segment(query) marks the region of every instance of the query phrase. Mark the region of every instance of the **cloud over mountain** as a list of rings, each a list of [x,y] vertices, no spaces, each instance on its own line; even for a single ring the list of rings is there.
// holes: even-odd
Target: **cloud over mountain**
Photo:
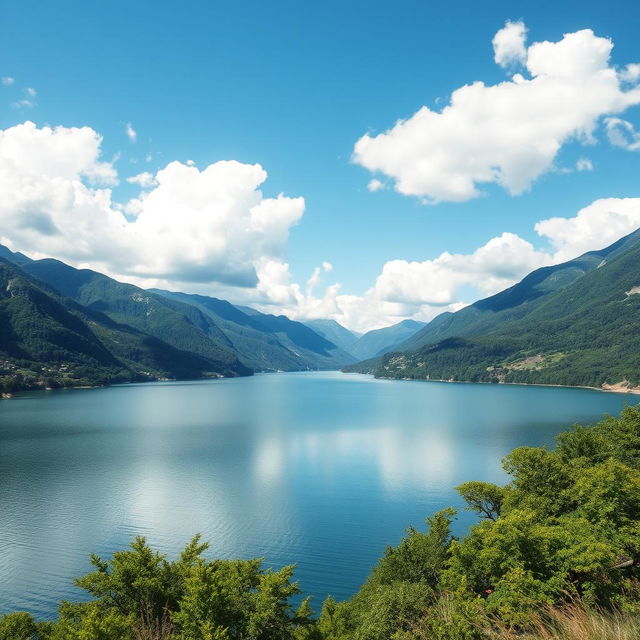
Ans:
[[[0,241],[37,255],[51,255],[75,264],[89,264],[94,268],[119,276],[164,280],[183,283],[217,282],[235,286],[251,287],[257,285],[256,265],[266,259],[281,259],[286,248],[289,230],[304,214],[304,199],[284,197],[265,198],[260,190],[268,175],[261,166],[221,160],[202,169],[172,161],[154,175],[142,174],[129,181],[145,188],[138,197],[126,203],[113,202],[111,188],[119,182],[114,164],[100,160],[101,136],[90,128],[38,127],[29,121],[0,132]]]

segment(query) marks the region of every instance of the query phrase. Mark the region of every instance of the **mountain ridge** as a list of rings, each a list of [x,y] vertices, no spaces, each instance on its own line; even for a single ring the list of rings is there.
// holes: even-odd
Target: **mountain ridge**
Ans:
[[[50,286],[33,278],[12,262],[0,257],[0,392],[5,393],[23,389],[62,386],[92,386],[112,383],[150,380],[166,378],[189,378],[238,374],[219,367],[219,363],[174,348],[129,326],[118,324],[100,312],[88,309],[60,295]]]
[[[508,289],[462,310],[436,325],[435,330],[428,325],[398,350],[344,369],[348,371],[368,372],[380,377],[482,382],[508,382],[627,389],[640,386],[640,354],[636,338],[640,329],[640,292],[640,231],[636,231],[602,250],[589,252],[563,264],[536,270]],[[542,284],[548,287],[545,293],[534,289]],[[550,283],[548,277],[559,273],[561,277]],[[533,295],[523,295],[533,288]],[[407,348],[418,342],[418,348]]]

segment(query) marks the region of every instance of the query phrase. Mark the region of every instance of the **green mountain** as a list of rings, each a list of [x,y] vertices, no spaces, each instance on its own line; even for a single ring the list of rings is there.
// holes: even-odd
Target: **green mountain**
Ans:
[[[18,266],[0,257],[0,391],[4,392],[28,388],[106,384],[112,382],[165,378],[196,377],[219,374],[214,363],[193,354],[180,351],[161,341],[127,326],[117,324],[103,314],[85,308],[61,296],[45,283],[39,282],[28,275]]]
[[[275,315],[262,313],[249,307],[239,306],[238,309],[253,319],[263,331],[275,335],[280,343],[292,352],[303,358],[309,364],[304,368],[332,370],[338,369],[347,364],[353,363],[357,360],[353,356],[341,349],[332,342],[301,322],[293,321],[283,315]]]
[[[312,330],[283,316],[274,321],[275,316],[268,316],[248,308],[239,308],[226,301],[206,296],[158,290],[151,291],[168,299],[193,306],[209,317],[223,332],[242,362],[256,371],[296,371],[310,369],[338,368],[354,361],[353,358]]]
[[[209,362],[211,370],[223,376],[250,375],[253,371],[238,360],[231,344],[225,335],[208,316],[196,308],[125,283],[121,283],[104,275],[88,269],[76,269],[52,258],[27,262],[22,267],[25,272],[53,287],[62,294],[90,310],[102,313],[116,323],[127,325],[164,342],[178,350],[189,352]]]
[[[138,353],[130,363],[129,344],[133,338],[112,340],[111,352],[126,365],[147,363],[149,370],[159,377],[199,377],[203,371],[223,375],[249,375],[254,371],[336,369],[356,361],[353,357],[308,327],[284,317],[262,314],[252,309],[243,310],[216,298],[155,290],[148,291],[115,280],[92,270],[74,268],[54,259],[34,260],[0,246],[0,255],[20,266],[24,273],[77,305],[86,314],[100,314],[100,332],[106,341],[109,328],[126,326],[128,330],[158,341],[156,362]],[[164,356],[170,346],[177,353],[188,353],[199,359],[195,371],[193,362],[186,363],[185,368],[178,364],[181,360],[174,355],[168,362]]]
[[[534,271],[518,283],[497,294],[477,302],[455,313],[446,313],[438,316],[412,337],[398,346],[396,350],[401,351],[414,350],[450,337],[457,337],[482,334],[490,331],[501,322],[509,321],[524,317],[546,300],[547,296],[566,287],[580,278],[626,252],[640,242],[640,229],[624,237],[602,250],[585,253],[577,258],[561,264],[542,268]]]
[[[368,371],[382,377],[578,385],[601,387],[611,385],[640,386],[640,347],[637,336],[640,330],[640,232],[634,232],[602,251],[591,252],[564,264],[535,271],[513,287],[427,326],[402,346],[403,351],[385,354],[382,358],[353,366],[349,370]]]
[[[351,348],[350,353],[359,360],[364,360],[378,356],[396,348],[424,327],[426,323],[408,319],[393,325],[379,329],[370,331],[360,337]]]
[[[336,321],[332,319],[314,319],[303,322],[304,324],[346,352],[351,354],[351,349],[358,339],[361,336],[347,329]]]
[[[19,266],[20,266],[32,261],[29,257],[19,252],[13,252],[3,245],[0,244],[0,257],[7,261]]]

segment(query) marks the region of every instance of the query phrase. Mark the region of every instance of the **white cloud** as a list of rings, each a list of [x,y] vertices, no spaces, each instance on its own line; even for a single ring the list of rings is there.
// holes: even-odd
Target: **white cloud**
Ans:
[[[370,192],[375,192],[380,190],[384,188],[384,186],[385,186],[383,182],[379,180],[374,178],[368,183],[367,187]]]
[[[497,64],[505,68],[517,64],[523,65],[526,63],[527,53],[525,45],[526,39],[527,29],[522,21],[515,22],[507,21],[504,27],[497,32],[494,37],[492,42],[494,50],[494,59]]]
[[[26,94],[31,97],[35,97],[37,93],[35,89],[31,87],[27,87],[25,90]]]
[[[629,122],[619,118],[611,117],[604,120],[608,138],[611,144],[631,151],[635,151],[640,150],[640,133],[636,132],[634,126]]]
[[[597,200],[580,210],[575,217],[569,218],[555,217],[538,222],[534,228],[540,236],[549,240],[553,248],[553,264],[569,260],[588,251],[603,248],[640,227],[640,198],[607,198]]]
[[[512,233],[501,233],[467,254],[446,252],[422,261],[392,260],[384,264],[371,287],[360,296],[343,291],[329,262],[322,262],[302,286],[293,280],[285,257],[290,230],[304,214],[303,198],[265,198],[260,189],[268,176],[261,166],[229,161],[217,162],[203,169],[172,161],[155,174],[147,172],[127,179],[145,190],[124,204],[113,201],[110,187],[119,179],[112,163],[100,160],[101,137],[90,128],[43,127],[27,122],[0,132],[0,242],[36,257],[54,256],[77,266],[86,266],[144,286],[155,286],[213,295],[296,318],[330,317],[355,330],[363,331],[392,324],[408,317],[427,321],[444,310],[454,311],[464,306],[469,297],[484,297],[509,286],[539,266],[557,263],[607,245],[640,226],[640,198],[597,200],[570,218],[555,217],[540,221],[534,228],[541,242],[532,242]]]
[[[631,63],[626,65],[626,66],[623,70],[619,72],[619,76],[622,81],[629,83],[637,83],[640,79],[640,63]]]
[[[150,188],[157,185],[154,175],[149,172],[143,172],[134,176],[127,178],[127,183],[135,184],[143,188]]]
[[[137,133],[134,129],[131,123],[127,123],[125,126],[125,132],[130,141],[134,143],[137,141]]]
[[[389,302],[393,302],[435,306],[449,305],[458,301],[457,296],[458,289],[463,285],[472,285],[485,293],[490,294],[508,286],[523,275],[551,261],[551,256],[544,252],[536,251],[532,245],[513,233],[504,233],[500,236],[492,239],[470,255],[442,253],[438,258],[421,262],[408,262],[404,260],[395,260],[386,263],[376,281],[375,288],[376,296]]]
[[[449,104],[438,112],[424,106],[408,119],[399,121],[389,130],[378,135],[366,134],[355,143],[353,161],[373,171],[393,179],[397,192],[422,198],[424,202],[453,201],[462,202],[481,195],[481,184],[497,183],[514,195],[522,193],[542,174],[551,169],[561,146],[572,140],[593,143],[593,131],[603,116],[621,113],[630,106],[640,103],[640,89],[636,86],[623,91],[619,74],[609,61],[613,44],[609,39],[596,36],[590,29],[567,34],[559,42],[536,42],[527,48],[525,63],[530,79],[518,73],[510,80],[494,85],[475,82],[454,91]],[[516,27],[513,23],[502,30],[496,53],[502,63],[515,57]]]
[[[573,218],[554,217],[538,222],[534,229],[542,241],[539,247],[513,233],[504,233],[490,240],[473,252],[466,254],[443,253],[437,257],[423,261],[392,260],[384,264],[373,286],[362,295],[344,294],[339,284],[332,284],[317,296],[313,293],[320,283],[320,268],[315,269],[304,292],[292,281],[287,265],[280,261],[271,262],[258,272],[260,282],[256,291],[248,291],[246,301],[265,311],[285,314],[298,319],[329,317],[356,331],[366,331],[396,323],[406,318],[427,321],[444,311],[456,311],[467,305],[460,295],[470,289],[477,291],[475,298],[486,297],[511,286],[533,270],[542,266],[561,263],[589,251],[603,248],[640,227],[640,198],[609,198],[597,200],[582,209]]]
[[[2,85],[7,86],[13,85],[15,82],[15,78],[9,76],[5,76],[1,78],[0,77],[0,81]]]
[[[580,172],[591,171],[593,170],[593,164],[590,159],[585,157],[580,157],[576,163],[576,170]]]
[[[289,230],[304,214],[303,198],[265,198],[259,188],[268,176],[261,166],[229,161],[216,162],[202,170],[172,161],[152,177],[156,184],[151,190],[126,204],[113,203],[109,185],[117,183],[117,174],[112,164],[99,160],[101,137],[90,128],[39,128],[28,122],[0,132],[0,215],[0,241],[33,255],[54,256],[76,265],[85,265],[125,278],[179,284],[220,282],[236,286],[255,286],[258,280],[257,269],[266,260],[281,260],[286,249]],[[133,176],[140,183],[152,184],[149,177]],[[127,220],[122,211],[135,217]]]

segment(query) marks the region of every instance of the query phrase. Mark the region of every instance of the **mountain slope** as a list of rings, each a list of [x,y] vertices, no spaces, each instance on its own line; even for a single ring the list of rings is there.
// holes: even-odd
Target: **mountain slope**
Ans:
[[[306,368],[332,370],[354,362],[355,358],[301,322],[293,321],[283,315],[277,316],[270,314],[265,314],[249,307],[239,306],[238,309],[252,318],[262,330],[276,336],[279,342],[289,350],[305,359],[308,363]]]
[[[635,233],[604,251],[586,254],[580,258],[592,260],[605,255],[596,266],[562,288],[537,298],[526,313],[504,316],[485,332],[459,336],[452,336],[410,352],[386,354],[379,362],[369,365],[378,376],[478,381],[581,385],[598,387],[611,385],[640,386],[640,246]],[[495,300],[481,301],[485,306],[495,304]],[[514,296],[514,287],[502,293]]]
[[[354,357],[360,360],[364,360],[375,357],[393,349],[414,335],[424,327],[425,323],[412,320],[404,320],[394,325],[380,329],[369,331],[359,338],[352,347],[350,351]]]
[[[333,319],[314,319],[303,322],[304,324],[346,352],[351,354],[351,349],[360,336],[352,332],[341,325]]]
[[[179,351],[157,339],[125,326],[118,325],[102,314],[84,308],[70,300],[61,297],[47,285],[34,280],[16,265],[0,258],[0,391],[7,391],[44,386],[68,386],[104,384],[111,382],[154,379],[164,377],[199,377],[213,371],[213,363],[189,353]]]
[[[442,314],[433,320],[411,338],[397,346],[397,351],[412,351],[426,345],[435,343],[449,337],[458,337],[484,334],[500,323],[524,317],[543,302],[550,295],[564,288],[600,266],[614,259],[640,243],[640,229],[624,237],[602,250],[589,252],[565,263],[535,270],[518,283],[501,292],[473,304],[455,313]]]
[[[76,269],[54,259],[31,261],[22,266],[25,272],[49,284],[62,294],[93,311],[103,313],[116,323],[127,325],[164,342],[178,350],[192,353],[209,362],[209,369],[224,376],[251,375],[251,370],[239,361],[228,339],[209,317],[192,306],[168,299],[129,284],[121,283],[97,272],[85,269]]]
[[[243,363],[257,371],[296,371],[317,368],[317,364],[313,358],[308,358],[282,344],[277,335],[261,323],[258,316],[248,314],[226,301],[206,296],[159,290],[153,290],[153,292],[172,300],[192,305],[210,317],[223,332]]]

